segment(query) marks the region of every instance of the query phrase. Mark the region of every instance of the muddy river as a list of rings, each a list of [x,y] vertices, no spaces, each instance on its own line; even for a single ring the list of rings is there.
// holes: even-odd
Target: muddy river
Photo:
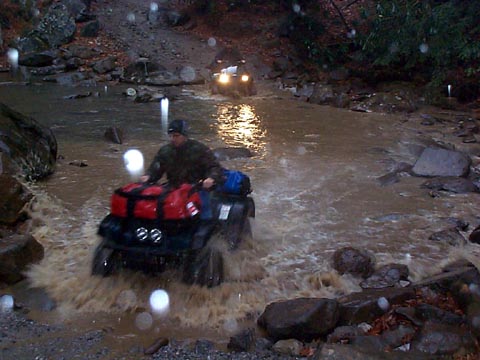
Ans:
[[[209,289],[183,285],[174,271],[157,277],[126,271],[108,278],[90,276],[92,253],[99,240],[96,231],[100,221],[108,213],[110,195],[113,190],[133,180],[124,167],[123,154],[131,148],[142,151],[147,166],[159,147],[168,141],[164,128],[160,103],[136,103],[124,94],[125,86],[77,88],[41,84],[27,86],[3,83],[0,87],[0,100],[51,128],[57,138],[60,156],[55,173],[45,181],[30,186],[36,197],[32,213],[34,235],[45,248],[45,258],[28,272],[30,286],[43,287],[58,306],[51,312],[33,311],[32,316],[51,322],[60,321],[86,327],[109,327],[112,341],[127,343],[140,339],[146,342],[156,337],[228,339],[228,335],[251,323],[270,301],[303,296],[333,297],[359,290],[358,279],[339,275],[332,269],[331,260],[335,250],[344,246],[354,246],[371,251],[379,264],[394,262],[408,264],[413,281],[436,271],[442,262],[462,251],[427,239],[432,233],[450,226],[446,219],[452,216],[476,223],[480,209],[479,194],[458,195],[450,194],[433,198],[420,185],[425,179],[403,176],[398,183],[381,187],[378,178],[391,170],[397,161],[412,163],[417,159],[411,148],[422,141],[403,116],[355,112],[296,101],[289,94],[260,89],[258,96],[236,100],[210,96],[203,86],[184,90],[178,98],[169,102],[168,118],[189,119],[191,137],[207,144],[212,148],[231,146],[248,147],[255,156],[222,162],[225,167],[242,170],[251,177],[257,216],[252,224],[253,240],[232,253],[226,252],[226,282],[217,288]],[[170,308],[161,314],[152,313],[148,297],[156,289],[163,289],[169,294]],[[104,140],[105,129],[113,126],[123,129],[124,143],[116,144]],[[94,95],[69,101],[63,97],[89,92]],[[87,166],[75,166],[70,163],[82,163]]]

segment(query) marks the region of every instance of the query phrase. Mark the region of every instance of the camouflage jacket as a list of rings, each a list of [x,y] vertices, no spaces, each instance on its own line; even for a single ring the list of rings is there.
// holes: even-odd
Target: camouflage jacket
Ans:
[[[183,183],[195,183],[209,177],[213,178],[217,184],[223,183],[223,172],[221,166],[210,149],[205,145],[195,140],[188,139],[183,145],[177,148],[170,144],[165,145],[160,148],[148,169],[147,174],[152,182],[157,182],[165,173],[170,184],[177,186]]]

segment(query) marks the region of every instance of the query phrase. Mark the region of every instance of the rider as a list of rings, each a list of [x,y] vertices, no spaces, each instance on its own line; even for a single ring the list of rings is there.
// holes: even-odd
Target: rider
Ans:
[[[168,131],[170,143],[165,145],[160,148],[148,169],[145,175],[139,179],[144,182],[157,182],[165,173],[170,184],[176,187],[184,183],[195,183],[202,182],[202,190],[200,194],[202,202],[202,206],[200,218],[204,220],[211,219],[212,213],[210,206],[210,196],[208,192],[215,184],[221,184],[223,181],[223,171],[211,149],[198,141],[189,138],[187,130],[188,126],[185,120],[178,119],[172,121],[168,127]]]

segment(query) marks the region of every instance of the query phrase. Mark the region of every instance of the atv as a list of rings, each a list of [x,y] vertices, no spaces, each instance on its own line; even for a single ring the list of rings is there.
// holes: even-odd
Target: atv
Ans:
[[[212,191],[210,206],[213,216],[207,220],[200,219],[202,208],[199,193],[200,185],[184,184],[176,188],[166,184],[131,183],[115,191],[111,198],[110,213],[101,221],[98,231],[101,241],[95,250],[92,263],[92,275],[109,276],[123,268],[127,268],[153,274],[159,274],[168,269],[183,269],[182,279],[184,283],[212,287],[222,284],[224,279],[222,251],[211,246],[210,241],[216,234],[226,241],[230,250],[234,250],[247,238],[252,236],[250,221],[255,215],[255,203],[249,195],[251,191],[249,178],[241,172],[226,170],[227,178],[226,183]]]
[[[247,70],[245,66],[245,60],[241,60],[235,63],[235,64],[218,59],[216,61],[217,65],[213,67],[213,74],[211,79],[210,88],[212,94],[220,94],[228,96],[250,96],[256,94],[256,89],[252,75]]]

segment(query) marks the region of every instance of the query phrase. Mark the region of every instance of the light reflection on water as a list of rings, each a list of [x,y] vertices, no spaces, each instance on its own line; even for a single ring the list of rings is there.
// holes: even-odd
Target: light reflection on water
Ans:
[[[227,146],[238,147],[245,147],[258,154],[262,154],[265,150],[266,140],[268,134],[260,119],[255,112],[255,106],[247,104],[240,104],[238,105],[225,103],[217,105],[216,122],[212,125],[216,130],[221,138]]]

